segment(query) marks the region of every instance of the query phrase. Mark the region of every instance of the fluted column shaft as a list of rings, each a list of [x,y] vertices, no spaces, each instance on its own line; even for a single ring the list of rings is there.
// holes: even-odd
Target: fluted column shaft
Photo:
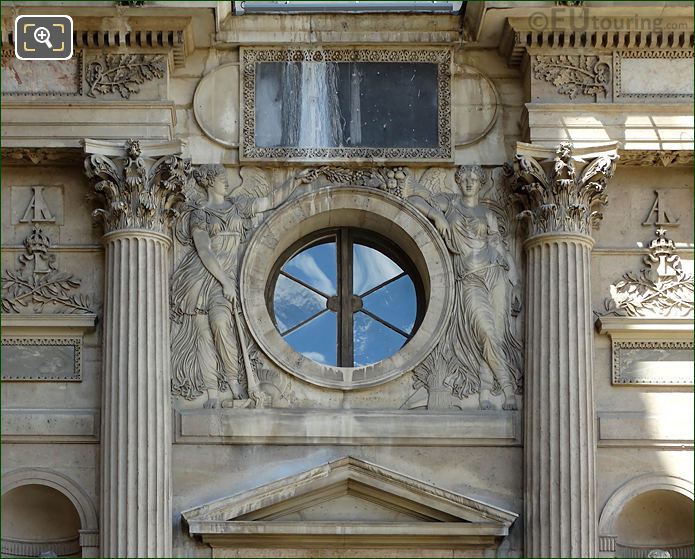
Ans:
[[[594,427],[592,326],[590,300],[590,253],[593,242],[589,236],[547,234],[530,239],[527,244],[527,314],[525,380],[525,520],[526,554],[531,557],[593,557],[596,553],[595,469],[595,431]]]
[[[170,241],[162,234],[140,230],[121,230],[106,235],[104,239],[106,256],[103,363],[101,494],[102,557],[171,557],[171,519],[170,448],[171,442],[169,382],[169,343],[167,254]]]

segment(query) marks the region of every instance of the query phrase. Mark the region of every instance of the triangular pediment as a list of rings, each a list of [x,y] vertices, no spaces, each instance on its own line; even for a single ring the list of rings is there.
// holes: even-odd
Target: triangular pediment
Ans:
[[[351,457],[346,457],[298,474],[182,512],[191,535],[199,536],[213,546],[246,545],[268,547],[291,544],[297,546],[335,545],[338,539],[342,545],[366,546],[377,538],[381,546],[407,542],[435,547],[457,547],[474,543],[487,548],[507,534],[517,514],[456,493],[448,491],[382,467]]]

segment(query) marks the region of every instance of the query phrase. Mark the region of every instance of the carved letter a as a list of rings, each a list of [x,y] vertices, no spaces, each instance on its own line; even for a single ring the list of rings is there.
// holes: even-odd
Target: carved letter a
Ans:
[[[672,227],[679,225],[678,218],[672,221],[666,212],[664,203],[662,203],[660,191],[655,191],[656,197],[652,206],[642,225],[647,226],[655,225],[656,227],[669,225]]]
[[[19,221],[24,223],[29,222],[54,222],[55,218],[51,213],[43,197],[42,193],[43,187],[39,186],[32,187],[33,193],[32,198],[23,216]]]

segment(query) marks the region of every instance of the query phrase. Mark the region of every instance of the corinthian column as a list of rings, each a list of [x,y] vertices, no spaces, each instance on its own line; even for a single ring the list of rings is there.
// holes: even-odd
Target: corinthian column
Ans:
[[[525,373],[525,555],[529,557],[595,557],[597,548],[595,482],[595,444],[593,385],[593,322],[591,313],[590,254],[593,244],[591,233],[602,217],[597,209],[607,201],[605,187],[615,168],[616,144],[607,145],[581,156],[567,144],[562,144],[554,151],[519,143],[514,167],[513,188],[526,209],[519,215],[528,220],[529,236],[525,244],[527,259]]]
[[[168,311],[168,250],[171,242],[166,234],[173,205],[182,194],[189,168],[188,163],[175,156],[179,149],[179,145],[141,147],[138,141],[129,140],[124,148],[86,140],[85,171],[104,200],[103,208],[93,212],[104,221],[105,273],[101,432],[101,557],[171,557],[171,508],[170,457],[171,449],[169,316]]]

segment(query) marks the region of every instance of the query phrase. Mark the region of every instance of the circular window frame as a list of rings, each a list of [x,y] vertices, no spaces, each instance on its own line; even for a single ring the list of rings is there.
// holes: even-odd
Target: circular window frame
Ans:
[[[380,234],[354,227],[334,227],[314,232],[292,244],[280,257],[274,265],[266,286],[265,295],[267,308],[277,328],[274,305],[274,298],[277,282],[285,265],[302,252],[320,244],[326,239],[334,238],[337,256],[343,247],[339,247],[344,237],[348,247],[357,245],[367,247],[377,251],[397,265],[412,283],[415,294],[415,320],[411,332],[407,334],[405,343],[397,351],[401,350],[415,335],[422,321],[427,304],[423,283],[419,273],[407,254],[394,243]],[[344,358],[343,353],[346,349],[351,353],[350,357],[354,360],[354,342],[351,334],[349,341],[342,337],[354,328],[354,319],[341,317],[341,309],[336,312],[337,351],[336,357],[339,362]],[[337,297],[341,305],[346,294],[342,292],[341,268],[343,264],[339,255],[336,262],[336,279],[338,290]],[[349,270],[352,269],[354,254],[341,257],[349,259]],[[373,288],[367,291],[368,296],[378,292]],[[350,296],[362,297],[362,295],[354,293],[354,288]],[[353,316],[361,311],[357,310],[352,313]],[[347,285],[352,286],[352,278]],[[343,369],[346,365],[337,365]],[[345,307],[341,307],[342,311],[346,311]],[[287,334],[280,334],[284,338]]]
[[[250,241],[243,260],[240,279],[241,305],[250,333],[260,348],[278,367],[298,378],[320,387],[347,390],[366,389],[390,381],[413,369],[431,352],[447,325],[453,303],[453,274],[449,252],[433,225],[412,205],[388,193],[371,188],[343,185],[324,187],[303,195],[282,205],[256,231]],[[419,327],[411,339],[398,352],[379,362],[361,367],[339,367],[321,364],[295,351],[281,336],[276,327],[266,303],[266,290],[274,269],[287,250],[298,242],[322,230],[347,227],[375,233],[397,245],[413,264],[422,283],[425,308]]]

